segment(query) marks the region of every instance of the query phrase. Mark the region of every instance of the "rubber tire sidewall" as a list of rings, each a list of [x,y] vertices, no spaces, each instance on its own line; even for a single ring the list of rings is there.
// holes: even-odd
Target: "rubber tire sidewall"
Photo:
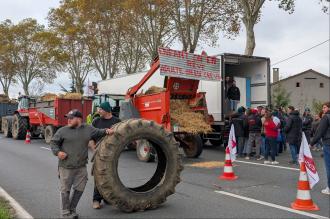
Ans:
[[[99,145],[99,147],[96,153],[93,168],[93,172],[96,184],[97,187],[104,199],[124,212],[144,211],[144,210],[157,208],[161,204],[166,201],[167,197],[175,192],[175,187],[180,181],[180,173],[183,169],[181,155],[178,148],[179,144],[175,140],[173,134],[168,132],[161,126],[152,121],[137,119],[134,119],[119,123],[114,126],[114,135],[106,136],[104,139]],[[138,137],[154,141],[161,142],[160,147],[167,159],[166,168],[160,184],[150,191],[140,193],[132,191],[124,186],[120,180],[117,169],[118,159],[126,144],[136,139]]]
[[[194,152],[192,153],[190,153],[184,146],[183,148],[184,154],[185,152],[186,157],[191,158],[198,158],[201,154],[203,152],[203,148],[204,144],[202,138],[201,139],[200,135],[189,135],[195,143],[195,145],[196,147]],[[188,135],[187,136],[188,138]]]
[[[55,128],[51,125],[47,125],[49,126],[46,126],[44,133],[44,138],[46,143],[49,144],[50,144],[51,140],[55,133]],[[47,134],[48,133],[50,134]]]
[[[29,127],[28,126],[28,119],[25,117],[20,116],[19,114],[15,114],[13,117],[12,126],[12,135],[14,139],[20,140],[24,140],[26,137],[27,131]],[[15,131],[14,129],[15,127],[15,123],[17,123],[16,125],[18,130]]]

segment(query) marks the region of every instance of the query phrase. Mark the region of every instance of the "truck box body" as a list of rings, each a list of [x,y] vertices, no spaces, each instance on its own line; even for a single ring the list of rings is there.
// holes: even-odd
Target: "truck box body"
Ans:
[[[83,121],[85,121],[87,116],[91,112],[92,108],[92,100],[90,99],[79,100],[71,99],[65,99],[57,98],[53,101],[46,101],[30,103],[29,106],[29,120],[31,126],[52,125],[55,127],[61,127],[67,125],[67,120],[65,116],[70,110],[74,109],[78,109],[83,115]]]
[[[0,103],[0,118],[4,116],[10,115],[14,114],[15,110],[17,110],[17,108],[18,104],[16,103]]]
[[[249,56],[225,53],[219,56],[221,60],[222,81],[217,82],[211,81],[200,81],[199,92],[206,92],[206,99],[209,113],[213,115],[215,122],[224,121],[224,117],[229,111],[227,102],[225,98],[225,84],[224,79],[228,76],[233,77],[236,81],[236,85],[240,88],[241,98],[238,106],[250,107],[254,108],[260,105],[270,105],[270,62],[269,58]],[[101,81],[98,84],[99,93],[107,93],[126,94],[127,90],[139,82],[146,72],[138,73]],[[141,90],[145,91],[152,86],[164,87],[164,81],[165,77],[156,72],[144,85]]]

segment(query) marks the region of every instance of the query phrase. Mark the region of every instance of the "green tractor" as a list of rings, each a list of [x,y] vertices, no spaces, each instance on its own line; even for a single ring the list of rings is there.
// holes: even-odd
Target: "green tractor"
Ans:
[[[107,94],[96,94],[91,98],[93,99],[92,106],[92,110],[91,114],[88,115],[86,121],[87,124],[91,124],[93,120],[99,116],[97,109],[100,105],[101,103],[105,102],[109,102],[112,108],[112,114],[117,117],[119,117],[120,107],[120,103],[124,101],[125,99],[125,95]]]

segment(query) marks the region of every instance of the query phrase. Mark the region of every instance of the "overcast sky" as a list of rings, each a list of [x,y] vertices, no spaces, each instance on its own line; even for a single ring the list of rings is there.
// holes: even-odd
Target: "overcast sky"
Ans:
[[[296,8],[295,13],[291,15],[279,9],[277,5],[272,1],[266,1],[260,23],[255,26],[256,43],[257,43],[254,55],[261,56],[270,57],[272,64],[296,54],[319,43],[329,39],[329,15],[322,12],[317,0],[300,0],[296,2]],[[0,0],[0,22],[6,19],[10,19],[15,23],[25,18],[29,17],[36,18],[40,23],[47,24],[46,18],[49,8],[55,7],[59,5],[59,0]],[[280,77],[284,78],[291,75],[299,73],[308,69],[313,69],[329,76],[329,42],[299,56],[272,67],[276,67],[280,68]],[[206,46],[198,49],[197,53],[200,53],[203,48],[210,55],[226,52],[231,53],[243,53],[245,46],[245,32],[243,26],[239,36],[232,40],[226,39],[220,35],[219,38],[219,45],[213,49]],[[70,81],[62,77],[58,79],[53,84],[46,87],[44,91],[59,92],[59,84],[63,84],[65,87],[69,87]],[[15,96],[21,89],[18,86],[18,89],[11,89],[10,93]],[[91,76],[89,81],[98,80],[97,76]],[[179,47],[175,48],[173,49],[181,49]]]

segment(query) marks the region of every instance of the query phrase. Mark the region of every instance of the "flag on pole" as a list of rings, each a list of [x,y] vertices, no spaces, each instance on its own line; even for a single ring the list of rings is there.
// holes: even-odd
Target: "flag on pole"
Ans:
[[[229,135],[228,145],[227,147],[229,148],[230,152],[231,159],[232,161],[236,160],[237,146],[237,144],[235,134],[234,126],[232,123]]]
[[[317,172],[315,164],[313,159],[312,156],[306,137],[304,133],[302,133],[302,140],[299,153],[299,160],[298,158],[300,165],[303,161],[305,164],[306,169],[307,171],[308,179],[311,189],[319,180],[319,176]]]

